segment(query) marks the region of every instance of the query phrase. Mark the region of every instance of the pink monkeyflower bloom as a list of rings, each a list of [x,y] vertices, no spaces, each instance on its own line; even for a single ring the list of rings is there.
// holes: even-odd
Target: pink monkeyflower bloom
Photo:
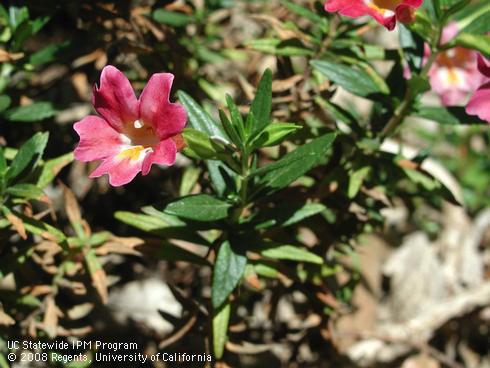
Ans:
[[[331,12],[338,12],[342,15],[355,18],[366,15],[370,16],[391,31],[395,28],[397,19],[405,23],[413,21],[413,14],[414,10],[422,5],[423,0],[327,0],[324,5],[326,11]]]
[[[455,47],[444,52],[440,53],[429,71],[430,83],[432,88],[439,96],[443,105],[447,106],[456,105],[464,105],[468,96],[476,90],[485,80],[485,76],[480,73],[476,66],[478,52],[461,47]],[[456,23],[452,22],[444,28],[441,40],[442,44],[446,43],[455,38],[459,30]],[[430,49],[426,44],[426,59],[430,54]]]
[[[102,160],[101,164],[90,174],[91,178],[99,177],[105,174],[109,174],[109,181],[112,186],[119,186],[129,183],[140,171],[143,175],[147,175],[153,163],[170,166],[174,164],[177,152],[184,144],[180,134],[186,124],[187,116],[185,109],[179,104],[169,102],[169,96],[174,76],[169,73],[163,73],[153,74],[138,99],[137,99],[130,83],[123,73],[113,66],[106,66],[102,71],[99,87],[94,86],[92,103],[100,116],[90,115],[75,123],[74,128],[80,137],[80,141],[74,152],[76,159],[85,162]]]
[[[490,123],[490,61],[486,59],[480,55],[478,55],[478,69],[486,78],[486,83],[479,87],[475,93],[474,93],[466,107],[466,112],[471,115],[477,115],[481,119],[486,121]]]

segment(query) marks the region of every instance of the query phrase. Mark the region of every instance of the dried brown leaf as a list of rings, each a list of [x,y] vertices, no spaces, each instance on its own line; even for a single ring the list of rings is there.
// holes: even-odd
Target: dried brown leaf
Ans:
[[[0,48],[0,63],[4,62],[8,62],[18,60],[24,57],[24,53],[9,53],[9,52],[5,50]]]
[[[0,308],[0,326],[10,326],[15,324],[15,320],[10,316],[3,311],[4,310]]]
[[[27,235],[23,221],[18,217],[12,213],[7,213],[6,216],[8,220],[12,225],[17,232],[23,239],[27,239]]]
[[[92,279],[93,285],[97,291],[103,303],[103,304],[107,304],[108,300],[108,290],[107,286],[108,284],[107,280],[107,276],[103,268],[100,268],[90,274]]]
[[[49,337],[53,338],[57,336],[58,324],[58,318],[62,315],[56,304],[53,296],[50,296],[45,299],[45,310],[43,320],[43,328]]]
[[[108,241],[98,248],[97,247],[96,253],[99,255],[105,255],[111,253],[127,254],[136,255],[141,255],[142,253],[134,248],[142,246],[146,243],[143,239],[135,237],[120,237],[112,236]]]
[[[295,75],[291,77],[286,79],[273,81],[272,86],[272,91],[275,92],[284,92],[289,90],[303,79],[303,75]]]
[[[41,295],[45,295],[51,293],[52,291],[52,286],[50,285],[36,285],[32,286],[28,286],[24,287],[21,289],[21,293],[25,295],[29,294],[36,297]]]
[[[60,183],[63,189],[64,198],[65,204],[65,209],[69,220],[72,225],[76,223],[80,224],[82,221],[81,211],[76,198],[72,191],[68,187],[61,183]]]
[[[94,303],[84,303],[75,306],[67,311],[67,315],[71,320],[75,320],[80,319],[86,316],[92,311],[94,307]]]

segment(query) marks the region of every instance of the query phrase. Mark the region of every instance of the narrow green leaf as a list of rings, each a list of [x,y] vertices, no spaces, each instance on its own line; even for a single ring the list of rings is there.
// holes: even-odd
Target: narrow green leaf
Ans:
[[[228,328],[231,310],[231,306],[229,302],[227,302],[221,307],[216,310],[213,319],[213,344],[214,354],[216,359],[221,359],[223,355],[227,338]]]
[[[64,41],[64,42],[52,44],[30,55],[29,59],[29,63],[33,65],[40,65],[44,64],[49,63],[57,59],[63,51],[67,49],[70,45],[72,41]]]
[[[219,197],[224,197],[225,193],[229,193],[233,191],[235,187],[235,183],[236,173],[229,168],[223,162],[215,160],[207,160],[206,163],[209,175],[211,179],[213,187]]]
[[[254,134],[260,132],[269,124],[271,111],[272,101],[272,73],[268,68],[264,73],[258,86],[254,100],[252,102],[250,110],[253,114],[254,118],[254,124],[252,132]]]
[[[262,39],[257,39],[247,40],[244,44],[254,50],[264,53],[270,54],[278,56],[313,56],[314,52],[306,46],[298,39],[293,39],[283,40],[272,38],[266,38]]]
[[[313,60],[309,62],[315,69],[329,79],[353,94],[365,97],[374,94],[386,94],[386,90],[382,85],[378,85],[368,73],[354,66],[350,66],[337,62],[325,60]]]
[[[186,240],[198,244],[209,246],[209,242],[199,235],[194,232],[189,230],[194,228],[192,226],[183,221],[178,218],[159,211],[158,215],[148,215],[122,211],[117,211],[114,215],[115,218],[124,223],[134,227],[142,231],[150,233],[163,238],[170,238]]]
[[[36,102],[29,105],[21,106],[9,109],[5,112],[5,116],[7,120],[18,122],[35,122],[43,120],[51,117],[57,114],[57,111],[50,102]]]
[[[11,195],[17,197],[28,199],[37,199],[45,195],[43,191],[35,185],[26,183],[21,183],[23,184],[18,184],[11,186],[6,189],[6,193]]]
[[[402,24],[399,24],[399,36],[400,44],[402,48],[404,57],[407,61],[409,65],[411,71],[417,73],[421,70],[424,58],[424,45],[425,43],[423,38]]]
[[[348,191],[347,193],[349,198],[354,198],[357,194],[361,188],[364,180],[371,170],[371,166],[366,166],[354,171],[354,172],[350,174],[349,181]]]
[[[307,250],[294,245],[271,245],[266,248],[262,250],[260,250],[260,254],[265,257],[275,259],[283,260],[287,260],[317,264],[323,264],[323,259],[317,255]]]
[[[181,181],[179,192],[179,195],[182,197],[190,194],[192,190],[197,182],[199,178],[201,171],[198,167],[188,166],[184,171]]]
[[[252,149],[257,149],[257,148],[273,146],[279,144],[286,138],[293,133],[302,128],[300,125],[289,123],[274,123],[266,126],[266,127],[250,144]]]
[[[305,204],[293,205],[290,204],[286,205],[280,205],[272,209],[262,209],[259,213],[257,217],[252,220],[256,225],[256,228],[264,229],[273,226],[277,226],[286,227],[297,223],[307,218],[315,215],[324,211],[326,208],[322,203],[306,203]]]
[[[181,27],[191,23],[195,21],[194,17],[184,13],[178,12],[167,11],[162,9],[158,9],[153,12],[152,16],[154,20],[160,23],[169,25],[175,27]]]
[[[462,9],[458,14],[457,19],[458,19],[457,24],[462,33],[484,34],[490,31],[490,22],[488,21],[490,12],[490,3],[486,1],[479,1],[477,2],[473,2]]]
[[[154,253],[152,253],[152,257],[169,261],[174,262],[180,261],[200,265],[205,265],[210,266],[209,262],[204,258],[181,247],[166,242]]]
[[[11,99],[9,96],[5,95],[0,95],[0,113],[1,113],[7,109],[10,105],[11,103]]]
[[[240,133],[237,127],[233,124],[231,122],[225,112],[221,110],[219,110],[219,114],[223,127],[233,143],[238,147],[240,147],[243,151],[243,141],[241,137],[240,138]]]
[[[278,161],[253,171],[250,176],[263,176],[259,183],[269,191],[277,190],[285,187],[317,165],[325,159],[326,155],[334,141],[336,137],[336,133],[328,133],[309,142],[299,147],[295,150],[287,154]]]
[[[69,164],[74,161],[74,156],[72,152],[60,156],[46,161],[45,161],[42,166],[40,175],[37,182],[37,186],[40,188],[44,188],[50,183],[51,183],[58,174],[63,168]]]
[[[164,212],[168,214],[191,220],[200,221],[215,221],[227,218],[231,204],[209,195],[205,194],[200,194],[198,195],[193,195],[181,198],[175,201],[170,203],[165,207]]]
[[[62,243],[67,239],[63,232],[52,226],[39,220],[29,217],[19,213],[14,214],[23,221],[25,229],[29,232],[33,234],[38,235],[45,238],[53,238],[58,243]]]
[[[216,158],[220,152],[225,152],[217,144],[211,141],[209,135],[205,133],[195,129],[191,128],[185,128],[182,133],[183,138],[186,144],[182,151],[185,154],[191,157],[199,159],[211,159]]]
[[[34,167],[40,159],[43,153],[47,143],[49,135],[47,132],[43,133],[39,132],[32,136],[28,141],[24,143],[15,156],[6,174],[8,183],[15,179],[27,169],[30,167]]]
[[[282,4],[288,8],[291,11],[310,21],[313,25],[321,27],[322,30],[325,31],[327,30],[328,22],[328,18],[324,16],[321,16],[315,12],[309,9],[304,6],[299,5],[287,0],[282,0]]]
[[[247,259],[245,255],[235,253],[231,246],[230,242],[226,239],[221,245],[218,251],[213,273],[212,294],[211,300],[214,308],[218,308],[226,301],[241,279],[244,273],[246,267]]]
[[[467,114],[464,107],[458,106],[443,107],[429,106],[419,106],[412,114],[415,116],[427,119],[443,124],[453,125],[468,124],[479,124],[486,125],[487,123],[476,116],[472,116]]]
[[[192,128],[207,134],[210,136],[217,136],[229,142],[229,140],[221,125],[213,120],[205,110],[193,99],[183,91],[178,92],[179,99],[182,104],[186,109],[188,114],[189,124]]]

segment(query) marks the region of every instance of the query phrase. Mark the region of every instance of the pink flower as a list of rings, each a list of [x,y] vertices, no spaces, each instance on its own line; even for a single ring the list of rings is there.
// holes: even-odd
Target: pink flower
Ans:
[[[331,12],[338,12],[342,15],[350,17],[358,17],[368,15],[374,18],[379,23],[385,26],[388,30],[392,30],[395,28],[397,19],[407,23],[413,20],[413,11],[422,5],[423,0],[327,0],[324,6],[326,11]]]
[[[175,162],[177,150],[182,147],[182,139],[180,135],[186,123],[187,117],[185,109],[179,104],[169,102],[169,96],[174,76],[169,73],[160,73],[152,75],[146,86],[138,99],[137,99],[129,81],[122,72],[113,66],[106,66],[102,71],[99,89],[94,85],[93,94],[93,105],[100,116],[91,115],[74,124],[74,128],[80,137],[80,141],[74,152],[76,159],[85,162],[102,160],[101,164],[89,175],[93,178],[108,174],[110,185],[119,186],[129,183],[141,171],[143,175],[147,175],[153,163],[171,166]]]
[[[485,80],[484,76],[479,73],[476,67],[477,53],[476,51],[460,47],[456,47],[438,55],[436,60],[429,71],[430,83],[432,88],[440,97],[443,104],[447,106],[454,105],[464,105],[468,96],[478,88]],[[441,40],[442,44],[446,43],[453,39],[458,34],[458,25],[453,21],[444,28]],[[426,45],[426,57],[430,56],[430,50]]]
[[[485,120],[490,123],[490,61],[486,60],[480,55],[478,55],[478,70],[487,78],[486,83],[479,87],[475,93],[474,93],[466,107],[466,112],[471,115],[477,115],[480,119]]]

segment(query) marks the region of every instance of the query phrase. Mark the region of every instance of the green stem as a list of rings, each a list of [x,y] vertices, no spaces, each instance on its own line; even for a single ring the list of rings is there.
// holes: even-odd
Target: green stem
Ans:
[[[241,175],[242,179],[240,191],[240,196],[242,204],[242,206],[245,206],[247,202],[248,192],[248,187],[249,163],[249,159],[248,154],[244,152],[242,155],[241,162]]]
[[[402,102],[395,111],[392,117],[384,128],[380,134],[381,141],[388,137],[392,135],[403,122],[406,116],[410,110],[416,97],[416,93],[409,87],[406,92],[404,98]],[[438,36],[435,41],[431,46],[431,53],[426,63],[420,73],[419,76],[423,78],[427,77],[431,67],[435,61],[440,51],[440,42],[442,35],[442,24],[438,31]]]

